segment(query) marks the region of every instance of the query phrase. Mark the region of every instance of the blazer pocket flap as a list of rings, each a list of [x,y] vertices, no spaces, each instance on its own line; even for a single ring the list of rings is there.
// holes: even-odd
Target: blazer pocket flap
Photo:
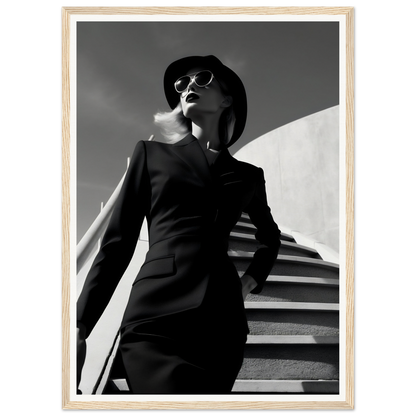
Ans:
[[[138,275],[133,283],[133,285],[140,280],[147,278],[160,278],[169,276],[174,274],[176,270],[175,259],[175,255],[167,256],[151,260],[143,264]]]
[[[223,186],[230,185],[242,184],[244,182],[241,180],[235,179],[237,180],[230,181],[223,184]]]
[[[220,178],[221,185],[224,186],[231,185],[240,184],[243,182],[240,176],[238,175],[234,172],[228,172],[226,173],[221,175]]]

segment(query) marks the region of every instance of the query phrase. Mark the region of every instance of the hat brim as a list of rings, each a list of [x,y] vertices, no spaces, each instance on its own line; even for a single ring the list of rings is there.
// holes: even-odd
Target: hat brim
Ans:
[[[245,127],[247,115],[247,103],[246,92],[243,83],[236,73],[226,66],[222,64],[220,60],[214,56],[211,55],[207,56],[191,56],[180,59],[169,65],[165,72],[164,81],[164,89],[166,98],[170,107],[173,109],[178,105],[180,98],[174,87],[174,84],[178,78],[182,76],[188,71],[193,68],[209,69],[213,74],[226,84],[229,93],[233,98],[233,108],[236,119],[233,135],[227,146],[228,147],[235,143],[241,135]]]

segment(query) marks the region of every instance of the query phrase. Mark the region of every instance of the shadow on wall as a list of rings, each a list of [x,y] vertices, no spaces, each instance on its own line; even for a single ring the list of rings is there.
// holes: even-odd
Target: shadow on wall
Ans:
[[[299,232],[312,239],[323,243],[339,253],[339,106],[335,106],[295,121],[270,132],[254,140],[235,153],[237,159],[248,162],[263,168],[265,175],[268,201],[276,222],[281,226]]]

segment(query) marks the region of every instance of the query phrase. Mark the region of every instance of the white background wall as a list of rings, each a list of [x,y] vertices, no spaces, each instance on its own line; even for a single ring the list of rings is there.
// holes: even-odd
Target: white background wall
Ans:
[[[331,108],[312,114],[271,131],[244,146],[234,155],[237,159],[251,163],[262,168],[265,175],[268,203],[271,208],[273,216],[279,227],[285,226],[290,230],[298,231],[314,241],[322,242],[338,253],[339,249],[339,105]]]

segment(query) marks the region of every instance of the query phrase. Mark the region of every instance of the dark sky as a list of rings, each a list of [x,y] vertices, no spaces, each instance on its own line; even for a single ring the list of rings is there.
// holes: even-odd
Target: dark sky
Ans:
[[[339,104],[339,22],[192,22],[77,22],[77,241],[81,238],[100,210],[100,201],[106,202],[126,169],[126,159],[131,155],[137,140],[147,140],[151,134],[160,135],[153,123],[154,112],[168,109],[163,90],[163,75],[167,66],[175,60],[188,55],[215,55],[239,75],[246,87],[249,108],[246,128],[241,138],[230,150],[234,153],[248,142],[272,130],[305,116]]]

